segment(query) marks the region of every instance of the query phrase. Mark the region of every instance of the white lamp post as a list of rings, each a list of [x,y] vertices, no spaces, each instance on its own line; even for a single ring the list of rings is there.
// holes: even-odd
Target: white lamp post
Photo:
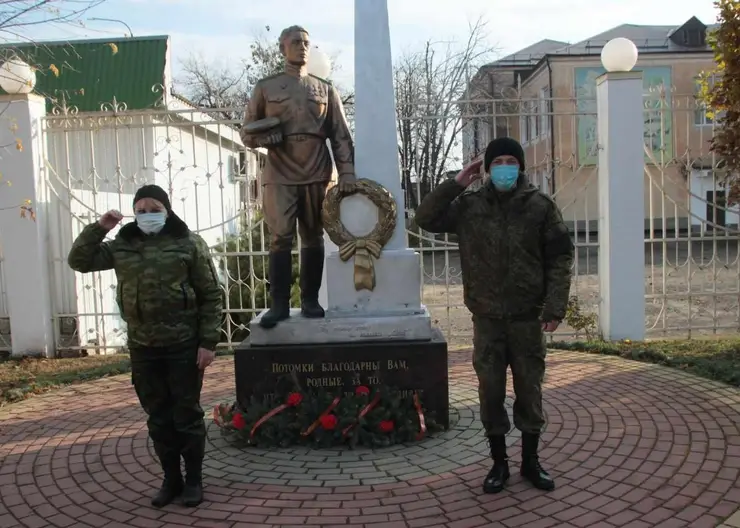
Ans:
[[[603,47],[601,54],[601,63],[608,72],[628,72],[632,70],[636,64],[638,56],[638,52],[637,48],[633,42],[626,38],[619,37],[611,40]]]
[[[308,73],[324,79],[328,79],[331,73],[331,61],[328,55],[319,50],[318,47],[314,47],[310,52],[307,65],[307,69]]]
[[[0,88],[9,94],[28,94],[32,92],[36,84],[36,73],[27,63],[17,58],[13,58],[0,65]]]
[[[599,220],[599,241],[600,330],[606,340],[630,339],[637,341],[645,338],[645,300],[644,289],[645,257],[644,234],[645,224],[644,181],[644,130],[642,73],[631,71],[636,66],[638,51],[633,42],[625,38],[616,38],[606,43],[601,54],[601,61],[607,73],[597,79],[597,109]]]

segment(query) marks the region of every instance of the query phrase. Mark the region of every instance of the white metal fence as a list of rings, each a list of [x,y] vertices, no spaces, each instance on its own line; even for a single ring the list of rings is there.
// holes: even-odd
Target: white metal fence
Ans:
[[[224,111],[186,108],[140,112],[128,111],[120,105],[96,114],[79,115],[67,109],[45,117],[43,127],[47,148],[45,172],[53,208],[49,220],[54,312],[59,348],[106,352],[125,346],[125,329],[114,304],[115,284],[111,270],[84,276],[70,272],[65,261],[73,239],[84,226],[112,207],[130,217],[133,192],[142,183],[155,182],[170,190],[175,211],[209,242],[219,266],[225,294],[225,318],[222,346],[235,347],[247,334],[247,321],[266,306],[265,286],[267,265],[266,229],[259,215],[259,172],[263,159],[260,153],[242,151],[233,121],[224,118]],[[737,240],[738,210],[722,204],[723,195],[708,144],[713,129],[692,98],[661,95],[658,102],[646,97],[646,168],[644,193],[646,197],[646,298],[648,305],[646,325],[650,335],[679,337],[732,332],[740,326],[740,263]],[[572,293],[585,311],[595,312],[598,305],[598,222],[597,167],[593,164],[595,108],[578,99],[527,100],[519,99],[484,101],[493,111],[459,114],[460,126],[452,126],[455,153],[469,149],[471,123],[477,120],[478,140],[483,145],[498,133],[516,137],[524,143],[530,180],[555,198],[572,230],[576,248]],[[423,299],[452,346],[469,346],[472,335],[471,317],[464,307],[459,255],[455,238],[420,232],[409,220],[409,245],[422,253]],[[407,167],[406,189],[412,184],[417,197],[422,193],[419,166]],[[565,324],[555,338],[570,338],[577,332]],[[447,169],[459,169],[463,161],[447,158]],[[400,119],[429,121],[440,117],[417,115]],[[416,140],[405,146],[422,150],[425,142]]]

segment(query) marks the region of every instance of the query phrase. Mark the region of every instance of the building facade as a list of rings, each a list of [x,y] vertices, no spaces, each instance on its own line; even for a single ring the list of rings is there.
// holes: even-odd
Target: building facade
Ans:
[[[646,228],[683,229],[690,227],[705,229],[718,221],[724,225],[737,225],[737,209],[723,209],[724,192],[713,169],[717,166],[709,149],[714,124],[697,99],[699,76],[715,67],[713,53],[707,43],[707,34],[712,29],[694,17],[679,27],[622,25],[576,44],[544,40],[482,68],[472,81],[468,96],[470,101],[464,128],[464,159],[469,161],[494,137],[509,135],[521,141],[525,149],[530,180],[555,197],[572,226],[580,231],[594,230],[598,215],[598,191],[596,173],[598,145],[596,118],[596,80],[604,71],[599,57],[603,46],[613,38],[626,37],[635,43],[640,53],[635,69],[643,71],[645,126],[645,163]]]

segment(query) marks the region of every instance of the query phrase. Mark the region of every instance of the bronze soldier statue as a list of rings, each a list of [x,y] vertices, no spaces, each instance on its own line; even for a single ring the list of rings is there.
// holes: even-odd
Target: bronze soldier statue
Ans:
[[[300,272],[301,308],[304,317],[324,318],[324,310],[318,301],[324,262],[323,224],[321,218],[322,204],[333,172],[332,159],[326,140],[330,140],[332,154],[338,170],[340,191],[349,191],[355,181],[354,158],[354,145],[338,92],[328,81],[307,73],[307,63],[310,45],[308,32],[300,26],[292,26],[282,31],[279,40],[280,50],[285,58],[285,72],[259,80],[247,107],[241,137],[246,147],[268,149],[267,162],[262,174],[264,218],[270,233],[269,275],[271,307],[261,318],[260,325],[269,329],[289,316],[292,277],[291,252],[297,221],[301,242],[301,268]]]

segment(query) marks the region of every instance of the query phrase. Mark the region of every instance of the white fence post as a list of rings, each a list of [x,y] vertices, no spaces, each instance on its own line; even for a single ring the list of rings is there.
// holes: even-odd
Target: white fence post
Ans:
[[[599,148],[598,159],[599,212],[599,259],[600,307],[599,314],[600,330],[605,340],[643,340],[645,335],[645,252],[644,229],[645,215],[644,192],[644,133],[642,72],[609,72],[597,79],[597,109]]]
[[[3,185],[0,194],[0,240],[4,257],[4,269],[11,334],[13,356],[36,355],[52,357],[55,352],[50,293],[50,284],[45,214],[48,205],[42,191],[45,187],[41,170],[45,151],[45,141],[41,132],[41,119],[46,113],[44,98],[33,94],[0,95],[0,137],[5,138],[2,143],[11,145],[2,155],[2,183],[9,182],[9,186]],[[20,218],[21,207],[25,203],[36,213],[36,219]]]

